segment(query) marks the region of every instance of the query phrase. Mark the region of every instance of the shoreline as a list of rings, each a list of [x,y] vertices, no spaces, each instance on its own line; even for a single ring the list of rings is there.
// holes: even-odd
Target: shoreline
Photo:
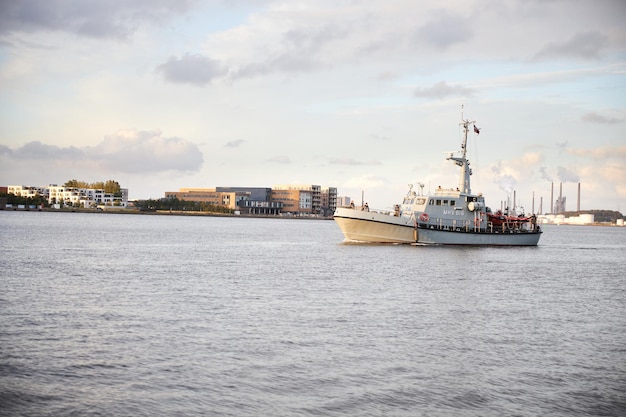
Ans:
[[[14,207],[10,208],[0,208],[0,211],[35,212],[66,213],[110,214],[146,215],[169,216],[223,217],[236,218],[256,218],[279,219],[317,220],[333,220],[333,217],[296,216],[292,215],[285,215],[281,216],[273,215],[261,215],[239,214],[212,212],[191,211],[177,210],[145,210],[121,208],[108,208],[103,210],[99,209],[69,208],[62,209],[46,208],[21,208]]]

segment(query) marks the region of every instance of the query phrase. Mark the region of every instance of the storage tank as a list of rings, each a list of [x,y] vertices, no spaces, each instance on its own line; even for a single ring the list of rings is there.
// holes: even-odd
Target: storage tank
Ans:
[[[592,214],[581,214],[579,215],[580,219],[580,223],[583,224],[593,224],[595,219],[594,215]]]

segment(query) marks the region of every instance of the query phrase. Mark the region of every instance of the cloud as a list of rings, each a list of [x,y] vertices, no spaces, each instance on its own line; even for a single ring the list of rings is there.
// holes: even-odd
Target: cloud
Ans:
[[[271,163],[286,164],[291,164],[292,162],[290,158],[286,156],[282,155],[278,155],[280,156],[275,156],[266,160],[266,161]]]
[[[228,65],[230,79],[264,76],[280,73],[307,73],[352,65],[375,66],[373,73],[401,77],[406,70],[417,71],[424,68],[447,67],[459,62],[519,61],[523,57],[536,55],[541,60],[557,55],[580,57],[593,55],[596,47],[612,47],[606,35],[619,31],[619,23],[610,21],[613,13],[601,11],[602,20],[593,19],[586,23],[589,31],[572,37],[573,31],[567,24],[554,24],[578,19],[589,7],[574,5],[565,9],[532,1],[530,5],[491,5],[480,12],[460,11],[452,5],[434,1],[416,4],[408,3],[401,5],[402,12],[398,13],[399,6],[393,4],[382,6],[375,1],[359,2],[270,2],[262,7],[257,7],[245,20],[225,29],[209,33],[202,48]],[[544,30],[557,39],[567,39],[563,42],[546,45]],[[516,52],[511,54],[512,43]]]
[[[14,150],[4,147],[3,156],[14,163],[34,162],[38,167],[45,166],[74,165],[99,170],[111,170],[128,173],[151,173],[161,171],[196,171],[203,165],[203,155],[195,144],[180,138],[168,138],[161,136],[161,131],[140,131],[133,129],[119,131],[115,134],[106,136],[100,143],[92,147],[63,147],[45,144],[38,141],[30,142]]]
[[[383,186],[389,182],[383,177],[372,175],[365,175],[358,177],[354,177],[347,180],[342,186],[348,188],[352,188],[364,190],[370,189],[374,189]]]
[[[361,166],[365,165],[369,166],[373,166],[382,165],[380,161],[373,160],[367,161],[361,161],[355,160],[351,158],[331,158],[329,162],[332,165],[338,165]]]
[[[583,33],[578,33],[568,40],[560,43],[550,43],[535,55],[533,60],[537,61],[544,60],[564,58],[576,58],[586,60],[596,60],[600,58],[600,52],[608,43],[607,37],[598,32],[587,32]]]
[[[567,151],[569,154],[581,157],[590,157],[595,160],[616,159],[622,159],[626,160],[626,144],[621,146],[603,146],[591,149],[586,148],[570,149]]]
[[[623,120],[612,118],[608,118],[594,112],[590,112],[585,114],[581,116],[581,120],[585,122],[591,123],[604,124],[610,124],[621,123]]]
[[[612,74],[619,74],[624,72],[625,65],[621,63],[595,67],[578,68],[558,71],[540,71],[524,72],[517,74],[508,76],[487,78],[483,80],[473,82],[473,84],[482,88],[501,88],[505,87],[522,88],[536,88],[542,85],[573,82],[582,82],[584,79],[594,77],[603,77]]]
[[[162,73],[167,81],[175,83],[186,83],[198,86],[203,86],[209,83],[214,79],[228,74],[228,70],[218,61],[202,55],[196,54],[186,54],[180,58],[172,57],[166,62],[157,67],[156,71]]]
[[[44,160],[49,159],[72,160],[79,160],[85,158],[85,152],[79,148],[73,147],[61,147],[54,145],[48,145],[44,144],[39,141],[33,141],[27,143],[21,147],[12,152],[12,156],[17,159],[30,160]]]
[[[13,0],[0,2],[0,34],[23,32],[54,31],[71,33],[76,35],[93,38],[127,39],[134,33],[140,23],[147,22],[158,22],[187,11],[193,2],[189,0],[145,0],[125,1],[121,0],[105,1],[71,0]]]
[[[273,36],[277,38],[265,55],[256,60],[252,60],[241,65],[233,73],[233,78],[242,78],[259,76],[278,72],[289,73],[304,73],[328,67],[333,65],[333,60],[328,58],[333,56],[332,48],[338,44],[341,44],[350,33],[350,24],[344,21],[336,22],[311,23],[306,21],[300,21],[298,26],[287,27],[284,32]],[[284,22],[279,24],[282,28]],[[260,27],[254,30],[262,30]]]
[[[390,137],[383,135],[375,134],[371,134],[370,136],[373,140],[386,142],[390,140]]]
[[[569,169],[565,167],[559,166],[557,169],[557,175],[559,178],[560,182],[578,182],[580,181],[580,177],[575,173]]]
[[[225,147],[230,148],[236,148],[240,146],[246,142],[246,141],[242,139],[240,139],[236,140],[230,141],[225,144]]]
[[[457,85],[449,85],[444,81],[440,81],[432,86],[425,88],[416,88],[413,93],[415,97],[438,98],[444,98],[448,96],[473,96],[473,90]]]
[[[461,43],[469,41],[473,37],[473,33],[470,20],[448,11],[439,11],[436,16],[418,29],[416,33],[416,40],[424,42],[438,49],[445,49],[456,43]]]
[[[522,155],[514,159],[505,161],[501,160],[491,166],[492,177],[495,184],[505,192],[510,193],[514,190],[520,179],[525,180],[527,173],[541,162],[543,158],[541,154],[536,152],[527,152]],[[542,177],[550,181],[549,176],[546,171],[545,167],[539,167],[539,171]]]
[[[524,153],[519,161],[521,165],[520,167],[522,170],[526,167],[528,167],[532,165],[536,165],[543,160],[541,153],[535,152],[527,152],[525,153]]]
[[[546,169],[547,168],[542,166],[542,167],[539,168],[539,171],[541,175],[541,178],[551,182],[553,182],[553,180],[551,176],[547,173]]]
[[[510,171],[510,169],[506,168],[503,161],[499,161],[491,167],[494,183],[498,185],[498,187],[510,194],[515,188],[517,181],[515,177],[516,173]]]
[[[565,140],[561,142],[556,142],[555,144],[559,152],[565,151],[568,145],[568,141],[566,140]]]
[[[203,165],[203,156],[197,145],[183,139],[174,137],[168,138],[161,136],[161,131],[140,131],[133,129],[119,131],[115,134],[107,136],[101,143],[91,149],[90,157],[101,162],[107,167],[126,172],[146,172],[172,170],[179,171],[196,171]]]

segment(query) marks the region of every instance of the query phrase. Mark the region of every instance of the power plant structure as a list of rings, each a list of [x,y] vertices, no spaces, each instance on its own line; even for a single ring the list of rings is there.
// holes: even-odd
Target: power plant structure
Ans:
[[[563,182],[559,183],[559,195],[555,202],[554,197],[554,184],[552,181],[551,186],[551,191],[550,204],[551,212],[548,214],[558,214],[562,213],[566,211],[566,203],[567,197],[563,195]],[[581,184],[582,183],[578,182],[577,187],[577,206],[576,211],[580,211]]]
[[[532,192],[532,208],[531,212],[540,215],[556,215],[561,214],[567,211],[566,203],[567,201],[567,197],[563,195],[563,182],[559,183],[559,190],[558,197],[554,200],[554,181],[551,184],[551,192],[548,212],[544,213],[543,206],[543,198],[541,195],[539,202],[538,211],[535,212],[535,191]],[[507,197],[507,201],[501,200],[500,203],[500,210],[503,212],[513,211],[517,209],[517,201],[516,190],[512,190],[512,196]],[[580,212],[581,188],[581,183],[577,182],[577,202],[576,211]]]

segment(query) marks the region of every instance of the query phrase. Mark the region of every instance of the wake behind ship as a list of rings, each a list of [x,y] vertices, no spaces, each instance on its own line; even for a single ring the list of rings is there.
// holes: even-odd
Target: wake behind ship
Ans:
[[[537,224],[535,215],[517,215],[510,213],[493,212],[486,204],[483,194],[472,194],[470,184],[470,177],[472,173],[466,152],[469,129],[471,124],[475,133],[480,133],[474,121],[466,120],[462,116],[463,139],[459,156],[452,153],[446,158],[460,168],[459,184],[456,188],[439,188],[430,195],[423,195],[423,190],[418,194],[410,188],[401,205],[396,205],[394,212],[375,211],[365,207],[339,207],[334,214],[334,218],[347,240],[380,243],[466,245],[537,246],[542,233],[541,229]]]

